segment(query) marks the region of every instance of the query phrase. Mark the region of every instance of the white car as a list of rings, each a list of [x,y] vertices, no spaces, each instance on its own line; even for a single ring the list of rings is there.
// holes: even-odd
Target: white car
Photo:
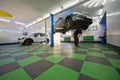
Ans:
[[[65,32],[68,32],[66,31],[82,28],[80,29],[85,30],[90,26],[88,25],[92,24],[92,18],[83,13],[78,12],[74,12],[72,13],[67,15],[63,15],[60,17],[59,18],[56,22],[55,27],[55,32],[67,33]]]
[[[49,43],[49,39],[48,39],[46,34],[44,33],[35,33],[28,35],[29,34],[24,34],[23,37],[19,38],[18,39],[18,43],[22,44],[23,45],[31,45],[33,43],[40,43],[45,42]]]

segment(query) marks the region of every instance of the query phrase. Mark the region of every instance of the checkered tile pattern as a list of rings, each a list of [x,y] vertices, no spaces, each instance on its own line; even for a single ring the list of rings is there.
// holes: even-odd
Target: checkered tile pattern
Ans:
[[[115,51],[108,48],[104,45],[99,44],[87,43],[81,43],[81,47],[76,47],[72,44],[74,43],[62,43],[61,45],[57,46],[56,46],[52,48],[47,45],[43,44],[34,44],[30,46],[8,45],[10,46],[0,46],[0,80],[120,80],[120,55],[118,55]]]

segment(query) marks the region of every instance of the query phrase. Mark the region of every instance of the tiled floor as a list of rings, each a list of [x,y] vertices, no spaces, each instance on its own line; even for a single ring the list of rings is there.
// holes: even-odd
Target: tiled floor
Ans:
[[[99,44],[87,43],[83,43],[82,42],[81,47],[78,48],[74,47],[73,43],[63,43],[59,46],[55,46],[54,48],[49,47],[49,46],[41,44],[34,44],[30,46],[8,45],[10,46],[0,46],[0,80],[120,80],[120,55],[117,54],[117,53],[103,45]]]

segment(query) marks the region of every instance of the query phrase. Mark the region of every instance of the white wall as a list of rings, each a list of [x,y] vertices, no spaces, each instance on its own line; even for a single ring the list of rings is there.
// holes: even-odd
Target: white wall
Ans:
[[[99,39],[100,33],[100,28],[101,26],[97,23],[98,24],[94,24],[90,25],[88,29],[84,31],[83,32],[82,36],[94,36],[94,41],[100,41],[100,37]],[[82,39],[83,41],[83,38]]]
[[[23,26],[14,24],[15,25],[13,28],[11,24],[13,24],[13,23],[9,23],[0,21],[0,44],[5,43],[14,43],[18,42],[18,38],[22,37],[23,31],[31,33],[34,32],[38,32],[45,33],[45,20],[44,20],[40,22],[32,26],[31,26],[27,29],[26,30]],[[46,27],[48,25],[49,21],[49,19],[48,18],[46,25],[47,23]]]
[[[99,26],[99,18],[96,18],[98,19],[94,20],[93,24],[90,25],[87,30],[83,30],[82,32],[83,32],[81,36],[81,39],[79,40],[83,41],[83,36],[94,36],[94,41],[100,41],[100,40],[99,36],[103,36],[102,28],[100,24]],[[64,35],[62,35],[62,39],[60,40],[64,41],[64,37],[71,37],[71,41],[74,41],[73,35],[74,31],[74,30],[71,31],[66,32],[66,34]]]
[[[106,7],[107,15],[107,43],[120,47],[120,0],[116,0],[112,1],[113,0],[108,0]]]
[[[3,43],[14,43],[18,42],[18,38],[22,35],[22,31],[19,31],[7,29],[0,29],[0,44]]]

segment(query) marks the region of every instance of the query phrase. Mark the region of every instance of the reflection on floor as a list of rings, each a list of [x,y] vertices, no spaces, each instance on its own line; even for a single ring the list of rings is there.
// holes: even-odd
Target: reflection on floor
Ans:
[[[120,80],[120,55],[117,54],[117,53],[101,44],[86,43],[82,43],[81,45],[82,46],[78,48],[74,47],[73,43],[62,43],[61,46],[56,46],[53,48],[50,47],[46,45],[40,44],[34,44],[30,46],[8,45],[10,46],[0,46],[0,80]]]

